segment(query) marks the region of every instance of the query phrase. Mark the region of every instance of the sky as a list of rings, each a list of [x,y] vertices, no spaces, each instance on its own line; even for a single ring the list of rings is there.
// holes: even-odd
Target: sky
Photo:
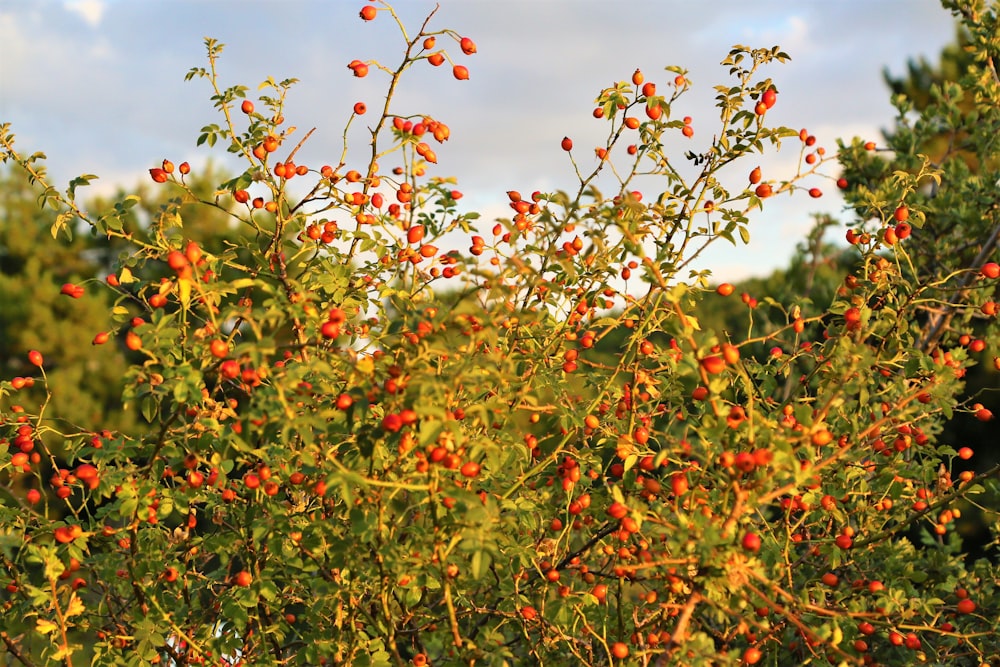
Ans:
[[[878,140],[895,118],[881,71],[903,74],[908,59],[924,57],[932,62],[955,35],[954,21],[937,0],[702,0],[442,0],[429,29],[451,28],[475,41],[479,52],[466,58],[454,43],[438,42],[471,71],[469,81],[455,81],[448,68],[419,63],[396,96],[399,113],[428,113],[451,127],[451,141],[436,149],[439,161],[433,175],[457,177],[466,210],[480,211],[486,219],[508,215],[505,192],[572,188],[574,171],[559,144],[563,136],[573,137],[582,167],[594,166],[586,150],[602,141],[608,127],[590,116],[599,90],[627,78],[638,67],[664,90],[674,76],[663,69],[672,64],[688,69],[693,88],[678,104],[674,116],[691,115],[696,136],[677,145],[678,153],[704,148],[718,118],[712,87],[730,81],[720,62],[734,44],[762,47],[780,45],[792,61],[766,69],[780,94],[767,122],[807,129],[831,152],[838,137]],[[363,0],[0,0],[0,122],[10,122],[21,152],[45,151],[50,174],[57,185],[85,172],[100,175],[93,190],[104,195],[139,182],[164,158],[199,166],[223,153],[195,145],[201,126],[217,122],[206,80],[183,81],[188,69],[206,65],[204,38],[210,35],[227,45],[218,66],[223,84],[255,87],[267,77],[300,79],[288,97],[287,124],[316,131],[295,161],[314,166],[338,162],[344,126],[356,100],[379,107],[385,96],[386,77],[354,78],[346,65],[355,58],[397,64],[403,40],[386,12],[367,24],[358,17]],[[701,261],[720,280],[736,280],[783,267],[811,226],[811,213],[831,213],[850,223],[831,183],[816,178],[824,198],[775,196],[751,220],[751,245],[713,249]],[[797,141],[758,161],[767,176],[791,176],[798,158]],[[397,0],[397,13],[414,33],[435,4],[424,0]],[[353,154],[363,159],[363,136],[350,135],[359,141]]]

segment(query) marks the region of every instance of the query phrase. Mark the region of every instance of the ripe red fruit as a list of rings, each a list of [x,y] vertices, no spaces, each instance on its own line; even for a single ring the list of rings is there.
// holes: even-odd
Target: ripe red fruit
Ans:
[[[743,654],[743,663],[750,665],[756,664],[762,659],[762,653],[757,647],[748,647]]]
[[[994,279],[1000,277],[1000,264],[993,262],[985,263],[981,268],[981,275],[987,278]]]
[[[353,110],[356,115],[362,115],[366,113],[367,109],[366,105],[362,102],[358,102],[354,105]]]
[[[338,396],[336,403],[337,408],[341,410],[347,410],[353,405],[354,401],[352,395],[345,393],[343,393]]]
[[[840,548],[845,550],[851,548],[853,544],[853,539],[851,536],[843,534],[839,534],[835,540],[836,545]]]
[[[360,17],[365,21],[371,21],[375,19],[377,14],[377,10],[374,6],[366,5],[361,9],[360,13]]]
[[[847,188],[850,185],[847,179],[841,176],[836,183],[838,188],[842,190]]]
[[[201,249],[196,242],[190,241],[185,247],[184,254],[188,261],[192,264],[198,263],[202,257],[202,253]]]
[[[106,343],[109,339],[109,334],[106,332],[98,332],[92,341],[92,345],[102,345]]]
[[[76,525],[69,526],[61,526],[55,529],[54,536],[57,542],[64,544],[71,542],[82,534],[82,529]]]
[[[392,432],[397,432],[402,428],[403,424],[401,417],[395,413],[386,414],[381,423],[383,429]]]
[[[368,65],[356,60],[351,62],[348,66],[353,72],[355,77],[360,78],[364,78],[367,74],[369,70]]]
[[[221,339],[213,339],[210,344],[210,351],[213,356],[217,358],[222,359],[228,355],[229,347],[225,341]]]
[[[407,241],[411,244],[418,244],[424,237],[425,229],[423,225],[412,225],[407,231]]]
[[[761,181],[762,175],[761,168],[758,166],[753,169],[750,173],[749,178],[749,183],[752,185],[756,185]]]
[[[746,533],[742,539],[741,545],[746,550],[754,553],[758,552],[761,546],[761,540],[759,536],[754,533]]]
[[[621,519],[629,513],[628,507],[622,503],[616,501],[610,505],[607,511],[608,515],[614,519]]]
[[[245,114],[249,115],[253,113],[255,107],[252,101],[248,100],[244,100],[241,105],[241,111]]]
[[[189,262],[184,253],[178,250],[174,250],[168,253],[167,260],[168,266],[175,271],[180,271],[189,266]]]
[[[711,355],[702,359],[700,363],[706,372],[714,375],[722,372],[726,366],[726,362],[722,357],[715,355]]]
[[[60,294],[68,296],[77,299],[83,296],[84,292],[83,287],[74,285],[71,283],[67,283],[61,286]]]
[[[443,64],[445,60],[444,56],[441,52],[431,54],[427,58],[428,62],[433,66],[437,67]]]
[[[957,604],[957,611],[961,614],[970,614],[974,612],[976,608],[976,604],[970,599],[966,598],[961,600]]]
[[[35,350],[30,350],[28,356],[29,362],[33,365],[37,367],[41,367],[44,361],[42,355],[39,351]]]
[[[625,643],[621,642],[615,642],[611,648],[611,652],[614,658],[621,660],[626,658],[629,654],[629,648]]]
[[[244,570],[237,573],[233,576],[233,584],[237,586],[246,587],[250,586],[252,581],[252,577],[250,573]]]
[[[464,54],[471,55],[477,52],[477,49],[474,41],[467,37],[463,37],[460,41],[460,47]]]
[[[689,482],[686,474],[682,472],[675,472],[670,479],[672,493],[677,497],[684,495],[689,489]]]
[[[776,93],[775,89],[771,88],[763,93],[761,100],[765,105],[767,109],[772,108],[776,102]]]
[[[202,472],[196,471],[190,471],[187,477],[187,481],[188,485],[192,488],[199,488],[203,485],[204,481],[204,476]]]
[[[225,361],[220,365],[220,374],[227,379],[234,379],[240,375],[240,366],[238,362],[232,359]]]
[[[157,183],[165,183],[168,179],[168,175],[166,171],[161,168],[149,168],[149,173],[153,181]]]
[[[909,215],[909,209],[905,205],[901,205],[896,208],[893,215],[894,219],[898,222],[904,222],[908,219]]]
[[[683,136],[687,138],[693,137],[694,132],[693,128],[689,125],[683,126],[681,131]]]
[[[727,343],[723,345],[722,352],[723,350],[723,357],[727,364],[731,365],[735,364],[739,361],[740,355],[739,349],[735,346]]]
[[[564,137],[561,142],[561,146],[564,151],[571,151],[573,147],[573,143],[571,139],[567,137]]]
[[[772,189],[770,185],[766,183],[762,183],[755,188],[755,193],[758,197],[762,199],[770,197],[773,193]]]
[[[721,283],[716,289],[717,294],[724,296],[728,296],[733,293],[735,288],[732,284],[728,283]]]
[[[460,472],[462,476],[469,478],[473,478],[479,475],[480,469],[480,465],[472,460],[462,465]]]
[[[819,189],[814,187],[809,190],[809,193],[810,197],[814,198],[818,198],[822,196],[822,190]]]
[[[453,75],[456,79],[461,80],[465,80],[469,79],[469,74],[468,70],[465,66],[461,65],[455,65],[453,68]]]

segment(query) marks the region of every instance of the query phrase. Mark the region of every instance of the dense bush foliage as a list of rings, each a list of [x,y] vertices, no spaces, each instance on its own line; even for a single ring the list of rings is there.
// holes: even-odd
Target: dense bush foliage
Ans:
[[[975,444],[940,440],[942,426],[956,411],[991,420],[988,408],[962,401],[963,376],[996,333],[1000,86],[993,57],[1000,47],[996,10],[967,1],[945,3],[964,21],[971,64],[956,83],[936,84],[916,115],[906,97],[896,99],[902,121],[885,146],[854,139],[828,155],[809,132],[768,125],[768,109],[782,102],[765,72],[788,57],[778,49],[733,48],[724,59],[732,78],[717,88],[718,121],[673,117],[673,104],[693,86],[682,67],[655,81],[639,72],[600,93],[592,115],[610,129],[597,151],[562,140],[579,185],[573,192],[507,193],[512,218],[486,222],[464,209],[454,182],[438,175],[435,146],[450,139],[446,122],[396,105],[392,93],[411,67],[440,66],[462,81],[477,47],[471,39],[426,23],[411,37],[400,23],[404,55],[398,67],[360,59],[348,65],[355,76],[384,76],[388,95],[380,110],[356,104],[350,122],[369,126],[372,138],[323,167],[294,163],[303,142],[283,115],[292,80],[267,80],[258,99],[220,76],[222,45],[207,39],[208,66],[188,73],[209,86],[219,118],[197,140],[243,158],[246,171],[212,188],[186,165],[164,161],[149,177],[174,197],[156,208],[133,193],[95,211],[76,203],[85,175],[63,192],[49,184],[39,155],[20,152],[8,125],[0,132],[4,161],[16,163],[58,215],[51,232],[67,239],[83,225],[115,251],[111,275],[63,285],[66,312],[109,299],[96,350],[119,343],[125,381],[120,422],[92,426],[60,392],[59,362],[79,348],[71,342],[25,355],[22,375],[0,382],[0,470],[11,492],[0,509],[3,646],[21,664],[585,664],[993,664],[1000,661],[998,571],[990,561],[965,559],[954,520],[974,507],[995,527],[997,515],[976,501],[996,485],[996,470],[956,472]],[[820,196],[837,178],[853,209],[844,281],[820,296],[809,289],[739,295],[691,266],[709,244],[746,242],[754,215],[776,196]],[[800,151],[795,174],[760,173],[757,156],[776,149]],[[747,313],[745,330],[702,326],[722,299]],[[362,20],[397,21],[391,6],[366,3]],[[932,158],[920,151],[942,135],[950,147]],[[695,130],[704,150],[683,155]],[[61,289],[38,276],[50,299]]]

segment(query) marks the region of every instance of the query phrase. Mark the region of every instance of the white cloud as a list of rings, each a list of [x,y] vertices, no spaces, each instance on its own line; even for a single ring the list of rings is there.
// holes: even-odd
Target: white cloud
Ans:
[[[66,9],[79,15],[91,28],[98,28],[107,8],[107,3],[102,0],[68,0],[63,4]]]

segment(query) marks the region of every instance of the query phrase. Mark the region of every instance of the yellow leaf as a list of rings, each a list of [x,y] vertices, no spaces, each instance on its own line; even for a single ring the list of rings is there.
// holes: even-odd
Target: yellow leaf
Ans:
[[[51,633],[57,629],[57,625],[46,619],[38,619],[36,626],[36,631],[42,634],[47,634]]]
[[[83,613],[85,609],[83,604],[79,597],[74,592],[71,596],[69,603],[64,615],[68,618]]]
[[[369,356],[364,356],[359,358],[356,364],[357,371],[365,375],[371,374],[374,370],[374,360]]]
[[[191,289],[191,280],[187,278],[181,278],[178,280],[179,296],[182,306],[186,309],[190,305]]]
[[[62,645],[56,653],[53,654],[52,659],[54,661],[61,661],[65,660],[71,656],[75,652],[75,647],[71,647],[66,645]]]
[[[131,283],[136,281],[132,273],[129,268],[123,267],[120,272],[118,278],[118,282],[121,284],[126,284]]]

